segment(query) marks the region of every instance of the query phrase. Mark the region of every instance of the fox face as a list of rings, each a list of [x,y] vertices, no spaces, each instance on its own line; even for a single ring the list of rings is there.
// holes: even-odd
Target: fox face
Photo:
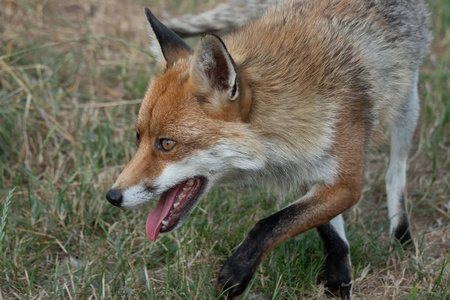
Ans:
[[[136,143],[139,149],[120,175],[107,195],[107,199],[113,204],[127,210],[159,197],[161,197],[154,211],[149,215],[146,225],[147,236],[154,241],[160,232],[167,232],[178,228],[210,189],[219,182],[229,181],[243,170],[261,168],[264,164],[261,153],[263,148],[248,128],[245,122],[250,106],[250,89],[237,73],[233,62],[220,38],[212,35],[205,36],[194,53],[176,34],[164,27],[147,9],[147,17],[150,23],[157,56],[162,68],[161,74],[152,80],[140,108],[136,128]]]

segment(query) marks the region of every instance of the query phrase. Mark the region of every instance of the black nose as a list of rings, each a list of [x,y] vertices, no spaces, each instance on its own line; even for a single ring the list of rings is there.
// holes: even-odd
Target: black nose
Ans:
[[[112,189],[107,193],[106,197],[109,202],[113,205],[120,207],[122,202],[122,192],[118,189]]]

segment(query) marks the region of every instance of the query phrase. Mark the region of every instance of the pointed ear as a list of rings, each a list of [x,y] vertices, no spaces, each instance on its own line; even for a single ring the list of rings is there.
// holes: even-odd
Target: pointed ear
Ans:
[[[212,34],[208,34],[203,36],[195,53],[191,67],[191,75],[199,87],[207,87],[228,93],[228,98],[231,100],[236,100],[239,96],[240,88],[240,84],[236,69],[235,63],[227,50],[225,45],[221,39],[217,36]]]
[[[189,46],[175,33],[160,22],[147,7],[144,10],[148,21],[150,25],[151,44],[150,49],[162,67],[163,68],[168,69],[172,67],[175,62],[182,58],[187,57],[193,52]]]

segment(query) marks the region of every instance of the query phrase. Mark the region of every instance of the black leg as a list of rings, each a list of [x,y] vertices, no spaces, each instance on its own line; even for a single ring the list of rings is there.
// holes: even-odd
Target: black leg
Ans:
[[[327,222],[317,227],[319,233],[323,241],[325,253],[327,254],[326,261],[326,276],[327,280],[326,285],[329,294],[344,299],[349,299],[352,280],[352,268],[350,258],[349,246],[345,236],[342,222]],[[335,228],[339,226],[342,228]]]
[[[337,184],[333,186],[322,186],[309,193],[297,202],[274,214],[258,222],[237,249],[228,259],[220,271],[217,288],[221,292],[226,290],[229,297],[234,297],[243,293],[259,265],[272,250],[281,243],[305,231],[313,228],[330,220],[331,225],[336,221],[332,218],[342,218],[337,216],[359,200],[361,190],[354,191]],[[329,254],[330,285],[340,287],[351,282],[351,269],[348,245],[341,239],[336,241],[339,237],[339,228],[336,234],[326,226],[322,226],[326,242],[326,247]],[[340,261],[336,263],[337,258],[341,259],[343,254],[347,259],[347,265]],[[345,290],[348,295],[349,284]]]
[[[405,249],[410,247],[413,243],[412,244],[412,239],[409,228],[408,213],[407,213],[405,197],[404,193],[402,193],[400,197],[399,202],[401,208],[401,212],[399,218],[398,223],[395,229],[394,230],[394,235],[395,239],[399,241],[403,246]]]

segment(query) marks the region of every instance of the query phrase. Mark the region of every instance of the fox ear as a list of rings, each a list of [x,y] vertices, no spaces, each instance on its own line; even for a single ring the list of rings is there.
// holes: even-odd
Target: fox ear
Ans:
[[[187,57],[193,52],[191,48],[175,33],[160,22],[147,7],[144,10],[148,21],[150,25],[151,44],[150,48],[162,68],[168,69],[172,67],[176,61],[182,58]]]
[[[198,86],[212,88],[221,91],[228,92],[228,98],[231,100],[235,100],[239,97],[240,87],[235,64],[226,47],[222,40],[217,36],[212,34],[208,34],[203,36],[195,53],[191,67],[191,75]]]

